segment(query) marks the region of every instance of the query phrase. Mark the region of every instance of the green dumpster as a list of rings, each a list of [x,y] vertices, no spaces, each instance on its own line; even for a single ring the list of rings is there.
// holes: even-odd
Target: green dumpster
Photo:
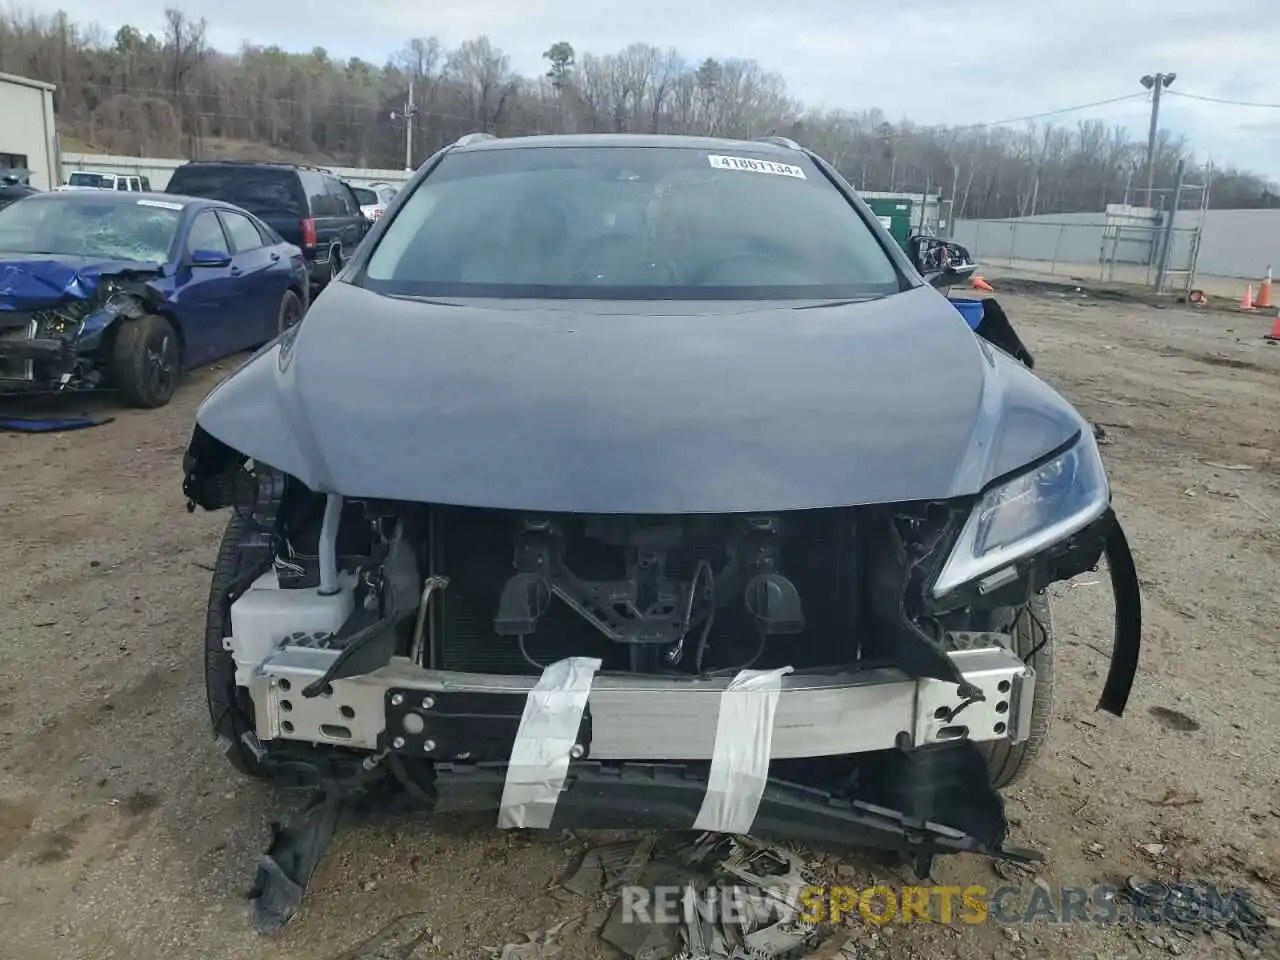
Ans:
[[[864,198],[872,211],[900,245],[905,248],[912,229],[912,200],[905,198]]]

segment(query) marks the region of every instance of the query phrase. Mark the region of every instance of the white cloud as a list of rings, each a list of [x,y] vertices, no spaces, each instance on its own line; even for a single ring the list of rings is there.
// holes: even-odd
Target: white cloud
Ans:
[[[1221,0],[1211,11],[1202,0],[1131,0],[1126,4],[1089,0],[972,0],[966,5],[924,7],[895,0],[821,0],[784,4],[774,0],[656,0],[625,5],[572,0],[375,0],[349,5],[326,0],[270,5],[246,0],[191,0],[181,5],[192,16],[207,18],[215,45],[234,51],[244,40],[302,50],[321,45],[337,56],[360,56],[380,63],[410,37],[436,35],[449,45],[485,32],[523,72],[542,71],[541,53],[555,40],[568,40],[578,51],[610,52],[637,40],[677,48],[692,60],[708,55],[750,57],[785,76],[792,92],[814,105],[860,109],[878,106],[889,115],[929,123],[971,123],[1019,116],[1138,91],[1138,77],[1157,70],[1178,72],[1174,90],[1237,98],[1248,87],[1248,99],[1280,103],[1280,78],[1274,55],[1280,48],[1280,28],[1258,0]],[[1193,137],[1196,151],[1280,177],[1280,157],[1273,148],[1280,133],[1280,110],[1258,110],[1170,97],[1164,101],[1164,127]],[[74,18],[113,29],[125,21],[158,31],[167,0],[74,0],[60,5]],[[1127,124],[1144,134],[1148,107],[1139,100],[1088,114]]]

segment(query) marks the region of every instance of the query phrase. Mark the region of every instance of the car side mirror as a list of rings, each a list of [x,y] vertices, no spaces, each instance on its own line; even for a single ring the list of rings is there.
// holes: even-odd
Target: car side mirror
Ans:
[[[231,257],[219,251],[206,249],[199,249],[192,251],[188,261],[192,267],[217,268],[229,266],[231,262]]]
[[[914,264],[926,282],[936,287],[946,287],[969,279],[978,267],[966,248],[956,243],[932,236],[914,235],[908,242],[908,249]]]

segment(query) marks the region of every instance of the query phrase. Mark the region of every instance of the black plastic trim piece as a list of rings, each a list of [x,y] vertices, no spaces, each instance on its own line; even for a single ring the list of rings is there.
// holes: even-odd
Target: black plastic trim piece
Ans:
[[[385,697],[386,724],[378,748],[408,756],[440,760],[505,761],[510,758],[528,697],[525,693],[496,693],[465,691],[445,691],[425,694],[419,689],[387,689]],[[584,710],[576,743],[585,758],[589,754],[592,732],[590,709]],[[422,729],[415,733],[406,728],[405,719],[412,714],[421,719]],[[403,740],[402,746],[395,746],[395,740]]]
[[[1125,534],[1114,514],[1108,511],[1112,520],[1105,547],[1115,604],[1115,629],[1111,662],[1102,693],[1096,709],[1107,712],[1119,717],[1123,716],[1136,676],[1141,648],[1142,606],[1140,585],[1133,556]]]
[[[875,849],[899,853],[915,861],[922,855],[970,852],[998,859],[1039,860],[1040,853],[1007,847],[1003,814],[979,838],[929,819],[914,820],[895,810],[856,800],[845,800],[827,791],[772,778],[768,781],[752,830],[752,836],[806,842],[829,849]],[[708,788],[706,769],[675,764],[574,762],[556,806],[551,829],[634,829],[691,830]],[[439,763],[435,767],[436,812],[489,811],[499,808],[506,775],[506,763],[453,764]]]

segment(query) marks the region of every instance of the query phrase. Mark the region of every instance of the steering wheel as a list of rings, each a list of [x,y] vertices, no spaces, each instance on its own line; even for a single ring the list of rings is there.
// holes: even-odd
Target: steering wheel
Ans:
[[[707,283],[707,279],[726,267],[734,264],[754,262],[769,267],[775,268],[781,265],[788,271],[792,269],[791,264],[785,261],[780,257],[764,252],[755,250],[738,250],[717,258],[694,273],[689,279],[693,285],[716,285]]]

